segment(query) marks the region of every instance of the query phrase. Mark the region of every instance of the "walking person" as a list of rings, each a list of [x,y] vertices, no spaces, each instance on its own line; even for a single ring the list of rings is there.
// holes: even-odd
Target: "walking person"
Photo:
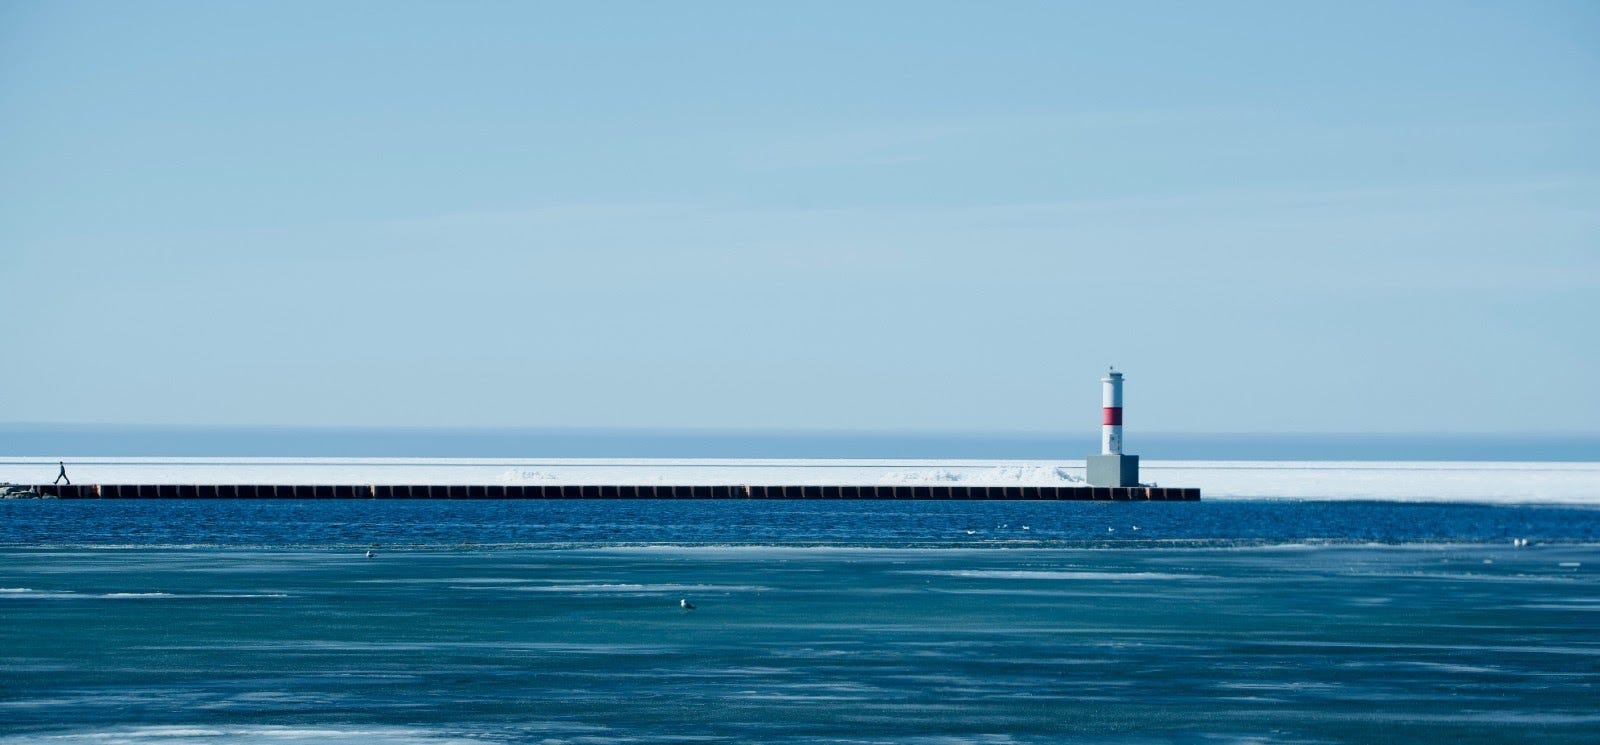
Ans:
[[[54,483],[59,484],[64,480],[68,486],[71,484],[70,478],[68,478],[63,461],[59,462],[60,469],[59,473]]]

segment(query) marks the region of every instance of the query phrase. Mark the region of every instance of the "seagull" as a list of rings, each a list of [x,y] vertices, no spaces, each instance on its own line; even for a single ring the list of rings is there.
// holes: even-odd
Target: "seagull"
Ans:
[[[680,607],[684,610],[692,610],[696,609],[696,606],[692,604],[686,599],[680,599]]]
[[[374,557],[375,555],[373,551],[369,549],[365,553],[365,558],[369,559]]]

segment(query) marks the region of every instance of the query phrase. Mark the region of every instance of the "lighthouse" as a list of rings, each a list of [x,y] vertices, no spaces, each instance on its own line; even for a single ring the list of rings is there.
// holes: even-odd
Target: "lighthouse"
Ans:
[[[1113,367],[1102,381],[1102,455],[1120,455],[1122,446],[1122,373],[1116,372]]]
[[[1112,367],[1102,380],[1102,408],[1101,453],[1087,457],[1087,480],[1091,486],[1116,487],[1127,487],[1138,486],[1138,456],[1123,454],[1123,398],[1122,393],[1123,375]]]

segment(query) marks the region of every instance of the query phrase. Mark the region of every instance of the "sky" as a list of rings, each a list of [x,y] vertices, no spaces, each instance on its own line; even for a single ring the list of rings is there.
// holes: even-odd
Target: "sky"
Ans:
[[[1598,432],[1600,415],[1600,4],[1592,2],[877,2],[871,3],[13,2],[0,7],[0,422],[395,427],[573,427],[1035,432],[1098,426],[1099,378],[1109,364],[1125,372],[1129,432]]]

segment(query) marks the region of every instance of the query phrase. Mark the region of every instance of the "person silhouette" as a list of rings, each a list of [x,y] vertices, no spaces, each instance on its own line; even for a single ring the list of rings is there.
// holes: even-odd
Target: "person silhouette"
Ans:
[[[59,463],[60,468],[59,473],[54,483],[59,485],[64,479],[67,485],[71,484],[70,478],[68,478],[63,461]]]

